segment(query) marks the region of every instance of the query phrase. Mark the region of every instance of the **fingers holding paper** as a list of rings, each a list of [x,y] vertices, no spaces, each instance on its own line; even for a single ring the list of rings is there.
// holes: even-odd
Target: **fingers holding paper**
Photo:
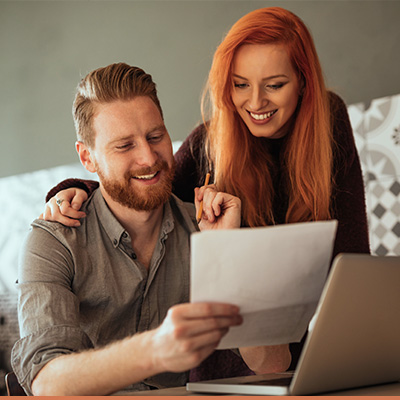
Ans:
[[[214,351],[222,337],[227,333],[230,327],[242,324],[242,318],[239,314],[239,308],[233,305],[221,303],[187,303],[177,305],[171,308],[168,312],[166,317],[160,327],[155,330],[152,335],[153,354],[156,359],[154,362],[165,370],[177,372],[187,370],[196,366]]]
[[[197,212],[202,207],[202,212],[199,226],[201,230],[214,229],[226,229],[239,228],[241,221],[241,202],[239,198],[227,193],[217,191],[216,186],[214,185],[208,185],[195,189],[195,204]]]

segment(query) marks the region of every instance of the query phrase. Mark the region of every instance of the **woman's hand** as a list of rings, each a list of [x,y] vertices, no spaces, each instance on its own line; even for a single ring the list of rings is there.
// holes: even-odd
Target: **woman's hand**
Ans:
[[[254,347],[243,347],[239,349],[243,359],[251,370],[257,374],[275,373],[284,372],[289,368],[291,361],[291,355],[288,343],[283,345],[260,346]]]
[[[87,193],[83,190],[78,188],[69,188],[59,192],[46,203],[44,211],[38,218],[41,219],[58,222],[66,226],[75,227],[81,226],[79,220],[87,215],[83,212],[79,211],[84,201],[86,201],[88,197]]]
[[[218,192],[215,185],[207,185],[200,188],[195,188],[195,202],[196,210],[198,211],[200,207],[201,201],[203,201],[203,208],[200,222],[199,223],[200,230],[215,229],[227,229],[240,228],[241,218],[241,200],[234,196],[224,192]]]

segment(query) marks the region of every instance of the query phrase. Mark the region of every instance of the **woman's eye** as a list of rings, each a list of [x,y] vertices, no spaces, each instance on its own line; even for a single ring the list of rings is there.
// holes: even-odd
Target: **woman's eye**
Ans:
[[[235,83],[234,86],[236,88],[242,89],[247,87],[247,84],[243,83]]]
[[[268,87],[266,88],[272,90],[274,91],[279,89],[283,87],[284,85],[284,83],[281,83],[277,84],[273,84],[265,86]]]

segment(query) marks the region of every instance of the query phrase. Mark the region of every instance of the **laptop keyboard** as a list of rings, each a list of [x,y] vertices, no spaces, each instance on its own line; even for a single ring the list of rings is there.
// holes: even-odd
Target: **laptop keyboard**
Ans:
[[[289,377],[284,377],[280,378],[265,380],[250,382],[243,383],[243,384],[248,385],[267,386],[289,386],[293,377],[291,376],[287,376]]]

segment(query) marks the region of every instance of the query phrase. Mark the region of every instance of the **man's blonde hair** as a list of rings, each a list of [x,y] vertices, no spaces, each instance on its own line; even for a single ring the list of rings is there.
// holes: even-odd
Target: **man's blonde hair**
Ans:
[[[86,77],[82,79],[78,86],[72,110],[76,132],[78,140],[82,142],[89,147],[94,148],[95,135],[92,125],[93,117],[95,113],[96,104],[109,103],[118,100],[130,100],[138,96],[147,96],[152,99],[158,108],[162,117],[163,115],[160,103],[157,94],[156,86],[151,76],[141,69],[124,63],[116,63],[90,72]]]

